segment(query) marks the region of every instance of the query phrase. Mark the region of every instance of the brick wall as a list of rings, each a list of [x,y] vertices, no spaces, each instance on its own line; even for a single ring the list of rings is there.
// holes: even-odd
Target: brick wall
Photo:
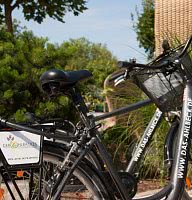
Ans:
[[[192,0],[155,0],[155,33],[156,51],[156,55],[158,55],[162,52],[162,48],[161,46],[163,39],[168,39],[172,45],[176,43],[177,38],[182,44],[192,33]]]

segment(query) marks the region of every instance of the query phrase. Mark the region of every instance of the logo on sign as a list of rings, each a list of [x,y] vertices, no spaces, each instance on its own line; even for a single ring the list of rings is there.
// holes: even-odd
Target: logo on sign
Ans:
[[[9,142],[3,144],[3,148],[9,148],[13,149],[20,148],[27,148],[36,147],[37,145],[37,143],[35,142],[17,142],[14,137],[15,136],[10,135],[7,137],[7,141]]]

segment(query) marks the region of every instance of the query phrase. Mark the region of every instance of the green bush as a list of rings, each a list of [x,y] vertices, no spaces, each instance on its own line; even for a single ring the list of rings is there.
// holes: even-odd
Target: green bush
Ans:
[[[31,31],[24,31],[14,36],[8,33],[2,28],[0,31],[0,106],[0,115],[10,119],[14,117],[16,121],[25,121],[25,112],[34,112],[37,116],[45,118],[60,117],[70,117],[75,118],[75,116],[70,101],[64,96],[54,99],[50,101],[42,92],[40,87],[39,78],[46,70],[54,68],[65,70],[72,70],[89,69],[93,74],[95,76],[86,83],[81,85],[82,90],[85,94],[92,85],[101,90],[104,79],[109,74],[114,71],[116,60],[104,45],[93,43],[84,38],[77,39],[73,39],[64,42],[60,45],[50,43],[47,38],[36,37]],[[91,96],[95,96],[95,90],[89,91]]]

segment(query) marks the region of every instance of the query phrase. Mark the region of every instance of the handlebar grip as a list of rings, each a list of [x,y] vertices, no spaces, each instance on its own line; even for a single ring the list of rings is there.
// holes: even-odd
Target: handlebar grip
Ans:
[[[124,61],[118,61],[118,64],[119,68],[129,68],[130,70],[137,67],[138,68],[148,68],[149,66],[149,65],[137,63],[135,63]]]
[[[127,68],[131,67],[132,68],[134,63],[132,63],[125,61],[118,61],[117,65],[118,65],[119,68]]]
[[[124,75],[125,73],[125,71],[123,71],[119,72],[119,73],[114,75],[109,78],[109,82],[113,81],[119,77]]]

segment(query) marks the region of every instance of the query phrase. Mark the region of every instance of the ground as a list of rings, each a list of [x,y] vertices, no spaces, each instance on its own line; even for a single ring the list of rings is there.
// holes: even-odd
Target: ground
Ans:
[[[146,191],[160,189],[162,186],[162,182],[158,180],[143,180],[139,182],[138,185],[138,190],[139,194],[140,192],[144,192]]]

